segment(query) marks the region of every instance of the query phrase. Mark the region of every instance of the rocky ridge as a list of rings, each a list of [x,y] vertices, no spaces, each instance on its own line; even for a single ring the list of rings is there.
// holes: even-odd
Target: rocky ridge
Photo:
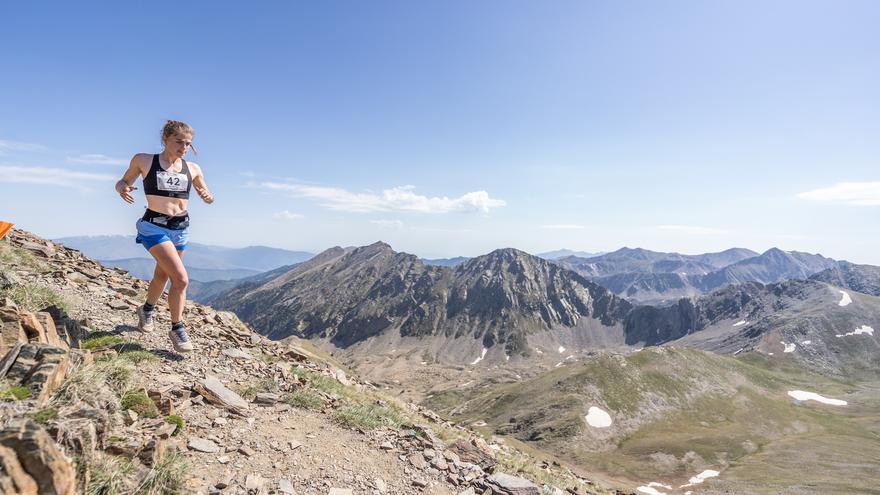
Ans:
[[[499,249],[487,255],[465,261],[454,268],[426,265],[415,256],[393,251],[386,243],[375,244],[347,250],[333,248],[268,281],[243,284],[211,301],[216,307],[231,310],[270,338],[281,339],[291,335],[327,339],[338,347],[348,347],[394,329],[403,337],[469,338],[487,348],[500,344],[509,356],[527,351],[527,335],[543,330],[581,325],[601,333],[619,323],[630,308],[630,304],[580,276],[555,264],[514,249]]]
[[[838,262],[820,255],[792,251],[788,252],[773,248],[759,254],[746,249],[736,248],[716,253],[689,255],[656,252],[643,249],[623,248],[614,252],[590,258],[572,256],[561,258],[554,261],[576,272],[634,303],[660,305],[674,304],[680,298],[704,295],[731,285],[753,282],[768,284],[794,279],[805,279],[820,271],[836,267]]]
[[[201,493],[294,493],[369,494],[467,493],[518,495],[537,495],[542,489],[531,481],[501,472],[506,458],[529,459],[498,440],[489,442],[461,427],[447,423],[428,410],[411,404],[392,405],[375,394],[371,385],[352,378],[305,349],[271,341],[254,333],[233,315],[189,302],[185,315],[197,351],[184,357],[171,352],[164,333],[141,334],[134,329],[134,310],[141,301],[146,284],[117,269],[108,269],[74,251],[16,229],[0,245],[37,259],[21,265],[0,257],[0,291],[21,295],[29,290],[55,291],[67,303],[33,311],[20,301],[0,298],[0,315],[3,321],[1,368],[7,392],[22,394],[0,403],[0,486],[8,493],[76,493],[107,485],[108,465],[120,472],[110,493],[157,493],[168,488],[174,470],[187,463],[190,469],[176,471],[179,478],[174,490]],[[572,482],[566,489],[573,494],[606,492],[567,469],[531,460],[535,472]],[[405,418],[399,425],[355,426],[337,420],[359,407]],[[290,398],[295,394],[318,399],[310,408]],[[162,300],[157,327],[167,327],[167,307]],[[558,487],[545,486],[543,490],[562,494]]]
[[[880,267],[869,265],[862,265],[841,261],[837,266],[824,270],[811,276],[810,279],[828,283],[842,288],[880,297]]]

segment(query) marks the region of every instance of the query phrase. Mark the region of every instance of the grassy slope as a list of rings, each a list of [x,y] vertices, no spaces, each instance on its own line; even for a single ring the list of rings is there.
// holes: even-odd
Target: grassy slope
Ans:
[[[730,468],[722,474],[723,483],[706,483],[702,489],[723,484],[736,491],[747,485],[750,492],[774,492],[808,482],[805,492],[855,493],[873,488],[877,484],[865,466],[865,456],[880,461],[880,426],[877,390],[868,384],[840,381],[805,372],[789,360],[750,354],[737,358],[693,350],[667,348],[646,350],[627,357],[602,355],[593,360],[562,367],[528,381],[485,389],[452,390],[433,396],[427,404],[464,422],[485,421],[498,433],[507,434],[573,462],[588,471],[598,472],[631,486],[655,480],[678,485],[704,469]],[[797,388],[851,401],[848,407],[833,407],[812,402],[796,405],[786,392]],[[591,405],[609,411],[614,421],[612,428],[598,429],[588,426],[583,418]],[[785,469],[792,466],[807,466],[823,458],[823,469],[804,474],[804,469]]]

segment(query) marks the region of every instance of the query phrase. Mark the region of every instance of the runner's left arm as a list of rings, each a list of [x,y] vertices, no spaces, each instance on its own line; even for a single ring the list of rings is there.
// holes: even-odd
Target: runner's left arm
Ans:
[[[193,180],[193,185],[197,193],[205,203],[209,204],[213,203],[214,199],[213,194],[209,191],[204,179],[204,175],[199,167],[196,164],[197,171],[198,173],[194,175]]]

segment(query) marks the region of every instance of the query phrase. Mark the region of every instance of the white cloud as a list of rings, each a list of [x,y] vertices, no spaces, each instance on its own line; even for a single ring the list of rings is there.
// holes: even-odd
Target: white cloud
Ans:
[[[67,156],[67,161],[71,163],[84,164],[109,165],[126,165],[128,161],[121,159],[117,159],[101,154],[86,154],[74,157]]]
[[[399,229],[403,228],[403,222],[400,220],[372,220],[369,222],[383,228],[388,228]]]
[[[82,189],[88,189],[97,183],[111,182],[117,180],[117,176],[56,168],[8,165],[0,165],[0,182],[42,184],[54,185]]]
[[[576,224],[549,224],[547,225],[542,225],[541,228],[545,229],[568,230],[574,230],[587,228],[585,226]]]
[[[287,210],[283,210],[274,214],[274,218],[284,220],[294,220],[304,218],[303,214],[293,213]]]
[[[683,225],[659,225],[659,229],[695,235],[715,235],[728,233],[727,230],[699,226]]]
[[[843,182],[827,188],[817,189],[796,194],[796,198],[815,201],[849,204],[861,206],[880,206],[880,182]]]
[[[44,145],[6,140],[0,140],[0,155],[4,154],[8,151],[23,151],[27,152],[42,151],[46,151],[47,149]]]
[[[370,192],[360,193],[351,192],[341,188],[287,183],[263,182],[260,186],[272,190],[289,192],[297,196],[315,200],[324,207],[335,210],[353,212],[379,212],[402,211],[426,213],[477,212],[488,213],[490,209],[505,206],[505,201],[491,198],[487,191],[476,191],[467,193],[457,198],[441,197],[429,197],[416,194],[413,186],[402,186],[384,190],[379,194]]]

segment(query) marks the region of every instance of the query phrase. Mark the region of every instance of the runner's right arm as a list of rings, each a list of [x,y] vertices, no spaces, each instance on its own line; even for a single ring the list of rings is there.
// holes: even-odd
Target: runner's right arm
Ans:
[[[121,179],[115,185],[116,192],[121,196],[123,200],[130,204],[135,202],[134,198],[130,193],[138,188],[132,186],[132,185],[141,173],[140,158],[139,154],[133,157],[128,168]]]

